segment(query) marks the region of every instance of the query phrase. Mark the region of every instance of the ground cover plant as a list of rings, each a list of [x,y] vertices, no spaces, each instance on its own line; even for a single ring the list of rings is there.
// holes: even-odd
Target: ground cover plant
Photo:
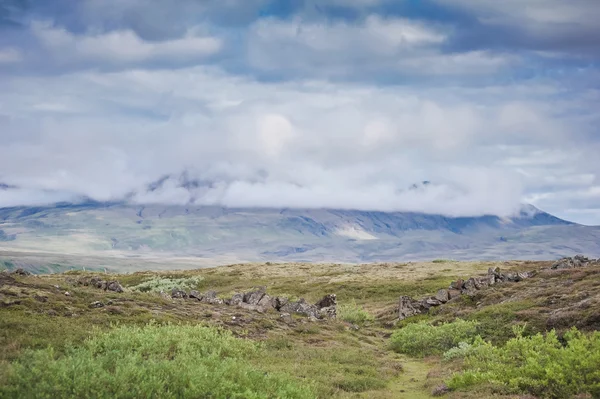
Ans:
[[[470,343],[476,338],[478,323],[473,321],[467,321],[459,319],[453,322],[437,325],[433,325],[428,322],[424,321],[409,324],[393,333],[390,339],[392,349],[397,352],[420,357],[432,355],[439,355],[463,342]]]
[[[458,390],[469,388],[479,385],[489,385],[501,392],[529,394],[544,398],[570,398],[580,394],[588,394],[595,398],[600,397],[600,332],[585,334],[574,328],[566,333],[561,341],[554,330],[544,334],[538,334],[528,337],[522,336],[522,329],[516,329],[517,335],[502,346],[495,346],[490,343],[479,340],[474,346],[463,348],[465,370],[454,375],[447,383],[450,388]],[[446,358],[457,357],[446,354]]]
[[[86,340],[82,345],[69,348],[62,354],[58,354],[53,347],[26,351],[10,366],[6,379],[0,388],[0,396],[7,398],[30,397],[35,398],[192,398],[314,398],[311,386],[293,381],[289,376],[265,372],[252,366],[247,359],[260,355],[260,347],[254,342],[233,337],[228,331],[195,325],[163,325],[151,324],[143,327],[133,326],[119,327]]]

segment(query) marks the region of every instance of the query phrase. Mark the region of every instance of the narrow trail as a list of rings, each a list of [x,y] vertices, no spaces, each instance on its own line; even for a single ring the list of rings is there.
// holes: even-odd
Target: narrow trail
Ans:
[[[408,357],[401,357],[401,361],[404,369],[404,372],[399,375],[398,378],[394,379],[390,385],[390,389],[394,394],[394,398],[403,399],[428,399],[434,397],[430,394],[430,390],[424,387],[428,374],[432,367],[432,366],[421,360]]]

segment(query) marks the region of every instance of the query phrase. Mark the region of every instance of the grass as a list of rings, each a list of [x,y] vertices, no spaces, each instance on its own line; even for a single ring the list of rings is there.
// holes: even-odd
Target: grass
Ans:
[[[362,325],[368,322],[374,321],[374,316],[365,310],[361,306],[357,305],[355,301],[351,303],[347,304],[343,304],[338,307],[337,313],[337,317],[342,320],[353,324]]]

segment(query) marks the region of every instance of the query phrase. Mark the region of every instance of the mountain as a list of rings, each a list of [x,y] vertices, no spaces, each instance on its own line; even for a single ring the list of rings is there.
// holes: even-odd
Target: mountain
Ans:
[[[590,256],[600,256],[600,228],[582,226],[560,219],[529,205],[524,206],[520,214],[511,218],[501,218],[496,216],[458,217],[401,212],[378,212],[326,209],[239,209],[199,206],[134,205],[125,203],[106,203],[88,201],[78,204],[62,203],[51,206],[0,208],[0,249],[73,254],[98,254],[120,256],[185,256],[200,257],[220,263],[235,261],[313,261],[358,262],[422,260],[441,258],[463,259],[551,259],[580,253]]]

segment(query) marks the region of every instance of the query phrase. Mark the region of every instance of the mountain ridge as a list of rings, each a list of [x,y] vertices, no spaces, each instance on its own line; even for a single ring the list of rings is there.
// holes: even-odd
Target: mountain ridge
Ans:
[[[529,205],[524,206],[519,214],[509,218],[488,215],[475,217],[456,217],[410,212],[389,212],[334,209],[256,208],[229,208],[217,206],[135,204],[87,200],[80,203],[60,203],[50,206],[0,208],[0,229],[5,240],[1,242],[0,248],[9,249],[72,253],[93,253],[116,256],[188,256],[212,259],[233,258],[240,261],[299,261],[318,262],[337,261],[349,263],[447,258],[467,260],[474,259],[549,259],[580,253],[596,257],[600,252],[600,228],[583,226],[558,218]]]

